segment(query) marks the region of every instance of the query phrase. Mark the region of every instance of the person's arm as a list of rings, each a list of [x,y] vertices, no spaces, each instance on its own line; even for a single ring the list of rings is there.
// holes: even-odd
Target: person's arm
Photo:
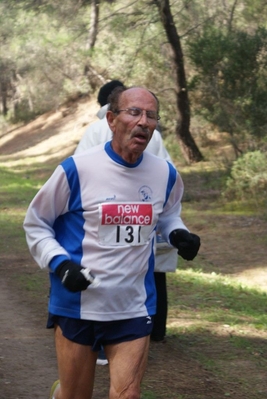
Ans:
[[[169,236],[172,231],[176,229],[183,229],[189,231],[183,222],[181,216],[181,202],[183,194],[184,188],[183,182],[180,176],[175,169],[171,164],[169,164],[170,176],[169,180],[169,184],[170,188],[168,194],[163,210],[159,218],[158,227],[165,241],[169,242]]]
[[[54,223],[58,216],[68,211],[68,203],[70,191],[66,176],[62,167],[63,166],[58,166],[54,173],[39,191],[32,201],[27,211],[23,226],[26,234],[26,238],[30,252],[35,260],[41,268],[48,268],[50,262],[53,257],[61,255],[61,261],[69,259],[69,254],[58,242],[55,238],[55,232],[53,228]]]
[[[26,238],[31,254],[41,268],[46,268],[53,272],[60,278],[61,282],[65,288],[72,292],[78,292],[87,289],[88,286],[93,283],[95,279],[87,268],[86,269],[72,261],[69,254],[65,248],[63,248],[57,240],[55,231],[53,227],[57,219],[69,212],[70,193],[70,189],[65,172],[60,165],[50,178],[37,194],[31,203],[26,214],[23,226],[26,234]],[[73,165],[72,160],[68,164]]]
[[[200,239],[197,235],[190,232],[181,219],[181,202],[184,188],[182,180],[180,176],[172,165],[169,165],[170,173],[170,178],[169,182],[172,186],[163,211],[159,218],[158,227],[164,239],[177,249],[180,256],[187,260],[192,260],[197,255],[200,245]]]

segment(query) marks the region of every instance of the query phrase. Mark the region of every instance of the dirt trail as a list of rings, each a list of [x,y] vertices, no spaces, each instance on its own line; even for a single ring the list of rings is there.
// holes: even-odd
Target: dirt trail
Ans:
[[[54,380],[56,375],[56,362],[52,336],[45,328],[45,319],[41,316],[46,314],[40,309],[36,309],[24,299],[22,293],[17,293],[10,289],[8,279],[3,278],[2,270],[1,270],[0,293],[1,306],[0,311],[1,328],[0,333],[0,376],[1,384],[0,399],[21,399],[32,398],[41,399],[48,398],[50,386],[50,382]]]

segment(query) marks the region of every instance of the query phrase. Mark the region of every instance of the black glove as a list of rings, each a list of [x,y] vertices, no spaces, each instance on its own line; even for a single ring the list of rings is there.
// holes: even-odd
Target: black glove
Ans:
[[[189,232],[183,229],[177,229],[173,231],[172,231],[169,236],[171,245],[172,245],[178,249],[178,253],[183,259],[188,260],[193,260],[197,254],[200,247],[200,237],[197,235]]]
[[[86,289],[86,288],[92,283],[85,278],[85,276],[80,271],[85,269],[84,268],[80,266],[69,260],[65,260],[56,268],[55,273],[60,278],[63,285],[67,289],[72,292],[78,292]]]

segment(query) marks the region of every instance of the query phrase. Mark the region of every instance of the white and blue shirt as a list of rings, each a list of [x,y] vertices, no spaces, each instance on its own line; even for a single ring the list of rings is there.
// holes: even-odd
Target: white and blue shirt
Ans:
[[[105,321],[126,319],[156,314],[156,293],[153,274],[154,268],[154,256],[153,245],[155,226],[161,233],[163,238],[168,242],[170,232],[180,227],[187,230],[180,217],[183,188],[181,177],[170,163],[145,151],[135,164],[129,164],[113,151],[110,141],[69,158],[62,162],[37,194],[29,206],[24,223],[28,246],[32,255],[41,268],[48,268],[50,272],[51,288],[49,303],[49,311],[53,314],[82,319]],[[98,287],[89,286],[84,292],[70,293],[61,283],[60,279],[54,272],[57,266],[65,259],[70,259],[74,262],[90,269],[101,281]]]

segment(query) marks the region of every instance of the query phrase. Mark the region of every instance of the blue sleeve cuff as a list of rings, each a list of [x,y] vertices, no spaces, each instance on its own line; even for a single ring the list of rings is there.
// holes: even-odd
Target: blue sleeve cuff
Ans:
[[[70,259],[65,255],[59,255],[54,257],[53,257],[49,264],[49,268],[54,272],[59,265],[64,261]]]

